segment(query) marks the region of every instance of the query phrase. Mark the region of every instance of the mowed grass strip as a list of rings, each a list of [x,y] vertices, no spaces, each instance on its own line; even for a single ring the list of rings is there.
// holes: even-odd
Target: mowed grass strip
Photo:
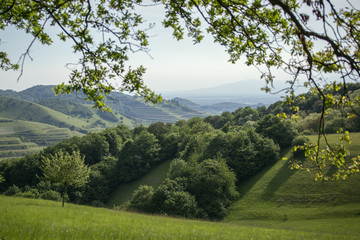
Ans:
[[[116,206],[118,207],[131,199],[132,195],[137,188],[142,185],[146,185],[156,187],[160,185],[162,181],[166,178],[167,172],[170,166],[170,161],[166,161],[161,163],[157,166],[150,170],[150,172],[139,178],[131,182],[121,184],[113,191],[107,204],[107,208],[108,207],[112,208]]]
[[[159,216],[143,215],[134,213],[67,204],[62,208],[61,203],[34,199],[28,199],[0,196],[0,239],[223,239],[340,239],[355,239],[357,238],[346,236],[335,236],[323,233],[315,233],[280,229],[276,229],[236,225],[217,222],[212,222],[193,220],[189,220]]]

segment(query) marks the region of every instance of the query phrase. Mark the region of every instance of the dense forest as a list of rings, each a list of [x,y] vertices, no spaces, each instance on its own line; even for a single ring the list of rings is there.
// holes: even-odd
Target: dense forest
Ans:
[[[82,137],[73,137],[41,151],[23,158],[0,161],[0,174],[7,180],[0,185],[0,192],[6,195],[60,200],[62,190],[60,186],[44,180],[41,168],[42,159],[51,156],[60,151],[70,153],[78,150],[85,158],[85,163],[91,170],[88,184],[80,188],[70,188],[67,193],[67,200],[74,203],[101,206],[108,202],[111,192],[120,184],[133,181],[148,172],[159,163],[172,160],[166,179],[159,187],[142,186],[135,191],[127,207],[133,210],[195,218],[222,219],[231,203],[238,198],[237,185],[267,166],[279,160],[281,150],[296,145],[304,144],[307,140],[306,135],[317,132],[321,103],[318,96],[308,94],[305,101],[300,97],[295,99],[302,110],[298,113],[300,119],[296,122],[280,118],[276,114],[281,112],[290,113],[289,107],[278,102],[266,107],[253,108],[249,107],[240,108],[232,112],[224,112],[220,115],[210,116],[204,118],[196,117],[171,123],[156,122],[146,126],[138,126],[132,129],[122,125],[95,133],[90,133]],[[330,111],[326,118],[326,132],[331,133],[341,128],[351,131],[359,131],[359,117],[344,118]],[[359,96],[359,85],[350,85],[352,96]],[[349,108],[344,111],[355,110]]]

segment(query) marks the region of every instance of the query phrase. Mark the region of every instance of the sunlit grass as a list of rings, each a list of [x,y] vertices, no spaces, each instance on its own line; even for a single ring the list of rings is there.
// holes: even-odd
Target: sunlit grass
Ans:
[[[233,204],[225,221],[242,225],[256,226],[298,230],[314,232],[330,233],[334,235],[341,234],[345,236],[360,236],[360,188],[358,187],[360,183],[360,176],[354,176],[345,180],[333,181],[315,181],[314,173],[305,171],[290,170],[288,161],[280,161],[262,171],[252,178],[240,185],[239,189],[243,196],[237,202]],[[360,150],[360,133],[352,133],[352,140],[351,149],[355,152]],[[329,143],[334,143],[339,135],[328,135]],[[290,148],[285,156],[291,159],[292,155]]]
[[[63,209],[60,203],[40,200],[15,198],[0,196],[0,238],[3,239],[335,239],[356,239],[352,236],[340,235],[336,236],[325,233],[309,232],[248,226],[246,222],[243,224],[231,224],[223,223],[181,219],[158,216],[144,215],[126,212],[80,206],[68,204]]]

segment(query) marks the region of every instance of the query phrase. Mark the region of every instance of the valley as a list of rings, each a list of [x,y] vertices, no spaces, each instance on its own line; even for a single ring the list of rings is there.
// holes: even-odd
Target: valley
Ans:
[[[45,98],[37,97],[35,103],[18,97],[1,96],[0,129],[0,174],[6,180],[0,184],[1,211],[6,213],[0,219],[5,230],[0,230],[0,237],[28,239],[24,235],[28,228],[37,229],[29,238],[62,238],[68,236],[67,232],[80,239],[89,237],[88,228],[97,229],[91,236],[95,239],[109,239],[113,237],[142,238],[146,236],[157,239],[175,238],[218,239],[235,239],[239,237],[261,239],[356,239],[360,233],[358,229],[360,208],[359,175],[349,176],[345,180],[329,181],[314,181],[318,166],[308,163],[303,152],[293,152],[294,145],[317,141],[317,124],[320,115],[316,97],[308,97],[307,101],[298,103],[302,108],[297,122],[283,120],[275,114],[290,110],[278,101],[266,107],[238,106],[234,104],[219,104],[214,106],[236,108],[217,115],[207,115],[201,112],[197,103],[178,98],[154,106],[133,97],[119,94],[113,96],[111,100],[114,107],[112,112],[101,112],[77,100]],[[83,156],[84,164],[90,166],[89,180],[85,186],[72,188],[66,193],[65,217],[60,207],[62,187],[44,179],[41,164],[42,159],[53,156],[60,151],[72,154],[76,151]],[[339,139],[346,140],[347,132],[334,134],[334,129],[341,127],[350,132],[351,144],[344,143],[352,155],[346,156],[346,162],[357,155],[360,145],[360,135],[356,118],[338,121],[339,116],[331,112],[326,117],[326,140],[329,146],[335,146]],[[28,215],[38,220],[31,224],[28,216],[20,217],[23,206],[29,206]],[[77,219],[85,224],[64,225],[63,219]],[[111,219],[105,224],[96,220],[89,220],[87,211],[98,218]],[[304,170],[291,170],[291,163],[304,163]],[[330,176],[337,171],[331,165],[322,171]],[[147,224],[147,230],[137,231],[137,224]],[[25,225],[20,232],[14,229],[21,221]],[[359,94],[358,86],[351,86],[353,95]],[[46,225],[49,221],[60,227],[50,228]],[[50,212],[62,217],[49,218]],[[155,224],[168,226],[166,231]],[[127,103],[115,105],[116,101],[123,101]],[[182,226],[182,230],[178,232],[176,226]],[[324,137],[319,146],[324,147]],[[14,221],[9,221],[11,214]]]

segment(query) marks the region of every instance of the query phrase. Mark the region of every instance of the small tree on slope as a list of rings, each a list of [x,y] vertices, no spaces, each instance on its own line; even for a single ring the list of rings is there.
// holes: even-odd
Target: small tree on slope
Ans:
[[[86,184],[88,180],[90,172],[90,168],[84,164],[84,155],[82,158],[79,151],[74,151],[70,156],[69,152],[64,154],[61,150],[60,152],[56,153],[48,158],[43,157],[41,169],[43,170],[44,178],[49,180],[55,183],[61,184],[63,188],[62,197],[62,207],[64,207],[65,198],[68,186],[80,187]]]

